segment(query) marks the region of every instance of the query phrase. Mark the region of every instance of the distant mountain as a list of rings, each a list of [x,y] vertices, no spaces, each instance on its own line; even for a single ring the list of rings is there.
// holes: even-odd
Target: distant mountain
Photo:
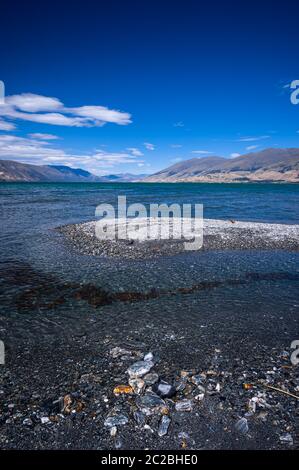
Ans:
[[[171,166],[148,177],[144,178],[144,182],[248,182],[252,181],[281,182],[299,182],[299,148],[278,149],[270,148],[259,152],[249,153],[233,159],[228,159],[216,156],[189,159]]]
[[[105,176],[102,177],[102,179],[108,182],[136,182],[141,180],[148,176],[147,174],[137,174],[139,175],[129,173],[125,173],[123,174],[113,174]]]
[[[100,182],[104,180],[84,170],[71,168],[67,166],[43,165],[39,166],[39,165],[26,164],[13,161],[4,160],[0,160],[0,181],[13,182]]]
[[[135,175],[129,173],[110,175],[100,177],[80,168],[73,168],[63,165],[37,165],[27,164],[6,160],[0,160],[0,181],[13,182],[126,182],[139,181],[148,175],[145,174]]]

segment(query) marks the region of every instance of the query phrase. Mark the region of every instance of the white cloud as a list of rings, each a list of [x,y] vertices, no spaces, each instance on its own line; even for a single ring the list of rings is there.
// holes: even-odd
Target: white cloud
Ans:
[[[184,127],[184,122],[183,121],[179,121],[177,122],[176,122],[172,125],[175,127]]]
[[[180,144],[172,144],[171,147],[174,148],[180,148],[183,146]]]
[[[0,120],[0,130],[9,131],[13,130],[17,127],[12,123],[8,122],[1,119]]]
[[[19,95],[8,96],[4,105],[0,106],[0,115],[12,119],[17,119],[47,124],[75,127],[97,127],[102,126],[107,123],[113,123],[121,125],[125,125],[131,123],[131,114],[101,106],[97,106],[65,107],[63,103],[57,98],[43,96],[30,93],[24,93]]]
[[[231,153],[230,156],[230,158],[236,158],[242,155],[238,153]]]
[[[145,162],[127,152],[108,152],[101,149],[94,152],[79,154],[68,152],[52,146],[51,142],[44,140],[33,138],[28,138],[5,134],[0,136],[0,158],[13,160],[25,163],[29,163],[41,165],[56,164],[62,164],[74,167],[82,167],[90,171],[96,169],[96,174],[102,174],[105,168],[112,168],[118,165],[127,164],[132,164],[137,165]]]
[[[246,150],[250,151],[255,149],[259,147],[259,145],[249,145],[251,146],[247,146],[246,149]]]
[[[106,123],[106,122],[115,123],[121,125],[125,125],[131,123],[130,114],[122,112],[115,110],[111,110],[105,107],[101,106],[84,106],[70,109],[74,114],[99,122]]]
[[[235,141],[237,142],[251,142],[263,140],[271,137],[268,135],[263,135],[261,136],[252,136],[240,137],[240,138]]]
[[[211,151],[203,150],[194,150],[190,153],[197,154],[209,154],[213,153]]]
[[[63,103],[59,99],[30,93],[22,93],[24,94],[8,96],[5,100],[5,102],[14,107],[27,112],[34,112],[51,111],[60,109],[63,107]]]
[[[55,135],[51,134],[39,133],[30,133],[32,134],[28,134],[28,136],[34,139],[47,140],[54,140],[59,139],[59,137]]]
[[[148,142],[144,142],[144,145],[147,150],[151,150],[151,151],[155,150],[155,148],[154,144]]]
[[[176,158],[170,160],[171,163],[177,163],[183,160],[184,159],[180,157],[176,157]]]
[[[130,147],[130,148],[125,149],[130,152],[133,156],[138,157],[143,156],[143,154],[139,149],[134,147]]]

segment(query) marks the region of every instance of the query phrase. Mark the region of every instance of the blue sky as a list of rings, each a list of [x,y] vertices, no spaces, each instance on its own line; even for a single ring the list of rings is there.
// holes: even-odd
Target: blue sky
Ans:
[[[298,2],[287,0],[283,2],[250,2],[228,1],[201,2],[193,0],[175,1],[162,0],[124,1],[40,2],[2,1],[1,11],[0,47],[1,51],[0,76],[6,87],[5,105],[0,106],[0,157],[36,164],[66,164],[87,169],[98,174],[127,172],[138,173],[151,173],[182,159],[214,155],[231,157],[268,147],[299,147],[299,106],[291,104],[289,83],[299,78],[299,51]]]

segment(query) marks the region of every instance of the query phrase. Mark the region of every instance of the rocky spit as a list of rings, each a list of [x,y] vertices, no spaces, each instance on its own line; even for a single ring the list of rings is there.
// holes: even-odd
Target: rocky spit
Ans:
[[[299,247],[299,225],[273,224],[266,223],[246,222],[231,220],[223,220],[203,219],[203,243],[202,250],[227,250],[236,249],[240,250],[259,249],[298,251]],[[143,229],[140,240],[135,239],[129,235],[126,240],[116,239],[99,239],[96,235],[96,221],[63,226],[58,228],[59,232],[63,233],[74,248],[87,255],[99,255],[127,259],[140,259],[174,255],[185,251],[184,242],[189,240],[174,239],[147,240],[145,228],[149,219],[141,219],[139,223]]]

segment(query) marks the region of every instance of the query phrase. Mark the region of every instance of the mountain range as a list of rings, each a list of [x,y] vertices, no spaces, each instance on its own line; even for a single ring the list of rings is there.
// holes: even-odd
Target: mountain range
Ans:
[[[299,148],[293,148],[281,149],[275,148],[270,148],[259,152],[249,153],[235,158],[229,159],[217,156],[212,156],[200,158],[194,158],[182,161],[145,178],[144,181],[149,182],[248,182],[252,181],[277,182],[299,182]]]
[[[270,148],[259,152],[250,153],[229,159],[218,156],[213,156],[191,159],[182,161],[151,175],[136,175],[128,173],[102,176],[97,176],[85,170],[78,168],[77,169],[62,165],[35,165],[6,160],[0,160],[0,181],[13,182],[132,182],[136,181],[149,182],[265,182],[299,182],[299,148],[288,148],[284,149]]]
[[[62,165],[38,165],[26,164],[14,161],[4,160],[0,160],[0,181],[13,182],[129,182],[142,179],[147,175],[135,175],[128,173],[123,174],[102,176],[100,177],[80,168],[73,168]]]

